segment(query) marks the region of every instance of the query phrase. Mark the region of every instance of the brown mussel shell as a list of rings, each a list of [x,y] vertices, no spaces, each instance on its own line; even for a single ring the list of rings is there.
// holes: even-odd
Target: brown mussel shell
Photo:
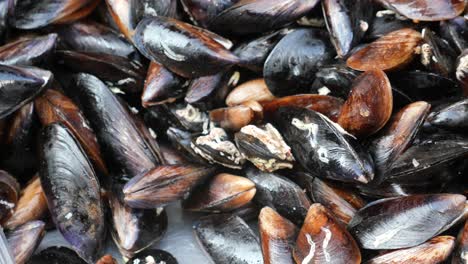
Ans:
[[[265,79],[255,79],[241,84],[234,88],[228,95],[226,99],[226,105],[231,106],[239,105],[246,102],[251,101],[263,102],[264,101],[269,101],[275,98],[268,88],[264,80]]]
[[[222,173],[215,176],[206,183],[206,184],[195,191],[185,200],[183,205],[185,209],[193,211],[210,212],[228,212],[241,207],[249,203],[256,194],[255,183],[246,178],[226,173]]]
[[[42,135],[41,161],[40,176],[43,189],[47,199],[47,203],[53,219],[61,233],[83,259],[93,262],[96,258],[105,237],[104,214],[103,204],[101,202],[100,188],[99,183],[91,164],[83,150],[76,139],[66,127],[58,123],[53,123],[45,128]]]
[[[16,179],[11,176],[7,171],[0,170],[0,202],[1,200],[0,207],[0,223],[4,222],[11,216],[13,212],[19,197],[19,189],[20,187]]]
[[[118,264],[117,260],[112,257],[112,255],[105,255],[99,259],[96,263],[97,264]]]
[[[417,21],[435,21],[446,20],[451,19],[461,14],[465,8],[465,1],[461,0],[379,0],[383,5],[390,9],[395,11],[404,16],[410,19]]]
[[[215,109],[210,111],[210,119],[213,124],[222,128],[228,131],[239,131],[243,127],[248,125],[254,121],[255,116],[254,112],[250,107],[242,105],[237,105],[239,106],[235,106],[224,108]]]
[[[45,233],[45,223],[41,221],[32,221],[24,224],[7,233],[7,238],[13,255],[15,259],[16,264],[25,264],[34,252],[41,241]]]
[[[315,264],[324,263],[361,263],[361,256],[359,248],[356,242],[344,226],[337,222],[332,215],[324,206],[318,203],[311,205],[298,236],[294,247],[293,254],[296,263],[311,263]]]
[[[463,213],[466,199],[465,196],[456,194],[427,194],[383,199],[370,203],[358,211],[347,227],[364,249],[397,249],[411,247],[419,245],[423,243],[442,232],[452,225],[455,220]]]
[[[158,63],[154,62],[151,62],[148,71],[144,86],[143,92],[141,98],[143,108],[161,104],[168,103],[173,103],[179,98],[183,96],[182,82],[181,78],[171,72]]]

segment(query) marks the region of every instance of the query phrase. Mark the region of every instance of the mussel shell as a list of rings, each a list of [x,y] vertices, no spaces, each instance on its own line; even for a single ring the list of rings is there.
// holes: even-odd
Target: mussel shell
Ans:
[[[457,58],[456,67],[456,77],[460,85],[463,89],[464,94],[468,96],[468,49],[467,49],[462,52],[462,54]]]
[[[137,263],[142,264],[162,263],[169,264],[178,264],[178,262],[175,257],[168,252],[163,250],[157,249],[149,249],[144,251],[137,254],[127,261],[126,263],[131,264]]]
[[[117,98],[103,82],[91,75],[82,73],[75,76],[71,86],[67,91],[78,104],[89,121],[96,134],[107,165],[114,171],[117,177],[125,177],[130,178],[134,176],[147,171],[160,162],[148,142],[141,134],[139,129],[128,110]]]
[[[96,171],[101,176],[105,176],[109,173],[103,160],[98,142],[95,134],[88,124],[88,122],[79,108],[72,100],[56,90],[48,89],[40,97],[36,98],[35,103],[36,111],[42,124],[46,126],[52,123],[59,122],[66,126],[79,142],[93,164]]]
[[[183,203],[184,209],[193,211],[210,212],[228,212],[241,207],[249,203],[256,194],[255,183],[246,178],[226,173],[222,173],[215,176],[211,179],[203,186],[194,191]]]
[[[166,211],[163,209],[136,209],[132,208],[127,205],[117,197],[116,192],[109,197],[109,204],[112,215],[111,224],[112,222],[111,234],[114,241],[122,254],[126,257],[131,257],[135,254],[149,247],[162,238],[166,231],[168,226],[168,220]]]
[[[361,262],[361,254],[358,246],[356,242],[344,226],[337,222],[332,215],[323,205],[317,203],[312,205],[308,211],[306,218],[297,238],[293,252],[293,257],[297,263],[310,263],[314,264],[325,263],[339,263],[337,264],[351,263],[356,264]]]
[[[41,184],[39,176],[35,176],[23,189],[22,191],[15,209],[12,215],[3,225],[4,228],[9,229],[14,229],[30,221],[38,220],[43,217],[48,210],[46,198],[43,190]]]
[[[8,29],[9,25],[9,20],[11,19],[13,10],[15,4],[15,0],[3,0],[1,1],[0,2],[0,43],[3,43],[4,39],[4,37]]]
[[[142,89],[145,77],[145,69],[137,60],[130,60],[124,57],[102,53],[81,52],[66,50],[56,51],[56,56],[59,64],[60,64],[76,73],[84,72],[94,75],[103,81],[111,87],[115,87],[123,91],[116,90],[122,93],[129,93],[131,94],[140,93]]]
[[[0,119],[1,119],[12,113],[29,102],[41,92],[53,77],[51,72],[35,68],[28,68],[0,65]]]
[[[24,264],[30,257],[34,252],[37,247],[41,241],[45,233],[45,223],[41,221],[31,221],[13,230],[7,234],[7,238],[14,257],[17,264]]]
[[[422,31],[422,35],[425,42],[425,44],[421,47],[423,54],[428,47],[424,46],[424,45],[428,45],[430,52],[430,58],[424,61],[424,53],[422,56],[422,64],[428,68],[432,71],[436,72],[444,76],[450,76],[454,69],[454,64],[457,54],[449,44],[444,40],[440,38],[432,31],[428,28],[424,28]]]
[[[455,238],[451,236],[439,236],[430,240],[423,244],[411,248],[392,251],[380,254],[364,263],[366,264],[376,264],[399,263],[443,263],[450,255],[455,245]]]
[[[97,264],[118,264],[117,260],[115,260],[112,256],[108,254],[109,255],[105,255],[99,259],[96,263]]]
[[[271,52],[265,62],[263,73],[266,84],[273,94],[279,96],[292,94],[311,86],[315,78],[315,74],[319,68],[331,60],[334,55],[330,47],[328,39],[324,36],[322,31],[314,29],[298,29],[284,36]]]
[[[441,128],[446,129],[457,131],[461,131],[468,128],[468,98],[454,103],[437,110],[433,112],[428,116],[427,121],[431,123],[431,125]]]
[[[310,91],[311,93],[315,93],[334,96],[345,99],[347,98],[353,83],[353,80],[358,76],[359,72],[356,71],[349,68],[344,65],[339,64],[337,65],[332,65],[321,67],[317,72],[315,81]],[[327,89],[323,89],[324,86]]]
[[[134,33],[135,28],[139,20],[137,12],[135,5],[140,1],[116,0],[105,0],[107,7],[108,12],[109,12],[112,19],[113,23],[127,39],[131,40]]]
[[[258,237],[240,217],[232,215],[210,215],[200,219],[193,227],[199,243],[205,250],[212,259],[214,263],[223,263],[242,264],[246,263],[253,264],[259,264],[263,263],[262,255]]]
[[[425,195],[415,195],[402,197],[382,199],[368,204],[357,212],[347,227],[364,249],[396,249],[416,246],[439,234],[452,224],[463,212],[466,199],[465,196],[456,194],[429,194]]]
[[[8,173],[6,171],[0,170],[0,200],[3,201],[0,205],[0,223],[4,222],[12,215],[14,207],[15,207],[18,200],[19,187],[20,187],[18,183],[15,178],[14,178]]]
[[[420,24],[416,24],[409,20],[405,20],[399,19],[399,17],[393,14],[387,14],[377,13],[373,21],[369,26],[369,28],[367,32],[366,37],[372,40],[379,38],[391,32],[405,28],[414,28],[416,29],[420,27]]]
[[[226,105],[230,106],[239,105],[251,101],[263,102],[264,101],[269,101],[275,98],[268,88],[266,84],[264,79],[254,79],[241,84],[234,88],[228,95],[226,99]]]
[[[160,64],[155,62],[151,62],[148,71],[144,86],[143,92],[141,98],[143,107],[148,107],[160,104],[168,103],[172,103],[179,98],[183,96],[184,89],[182,87],[182,79],[168,70]]]
[[[246,177],[253,181],[256,186],[257,192],[254,200],[262,206],[268,206],[276,210],[280,214],[298,225],[302,224],[308,209],[311,203],[304,191],[296,184],[290,180],[276,173],[271,173],[263,172],[253,167],[249,167],[246,171]]]
[[[443,38],[451,43],[452,47],[456,48],[459,53],[468,48],[468,21],[462,17],[457,17],[450,20],[440,22],[440,33]]]
[[[89,12],[84,12],[84,14],[79,14],[80,9],[84,9],[93,4],[91,0],[41,0],[37,1],[27,0],[25,1],[17,1],[15,8],[14,17],[12,21],[13,26],[20,29],[33,29],[43,27],[50,24],[58,23],[70,20],[70,16],[74,21],[85,15]]]
[[[91,164],[78,142],[65,126],[55,122],[45,128],[42,135],[41,164],[40,172],[41,184],[44,190],[51,215],[59,230],[82,258],[88,261],[94,261],[102,243],[105,237],[104,212],[100,194],[100,186]]]
[[[130,58],[135,55],[136,51],[132,44],[127,41],[124,37],[120,36],[118,32],[104,25],[91,21],[77,21],[75,23],[61,27],[58,32],[60,36],[60,43],[66,49],[80,52],[97,53],[120,56]]]
[[[209,28],[217,32],[224,32],[230,34],[242,35],[263,32],[278,28],[294,21],[303,16],[313,9],[318,2],[317,0],[278,0],[273,2],[269,0],[242,0],[222,12],[210,21]]]
[[[177,0],[161,0],[157,1],[151,0],[141,0],[139,1],[135,1],[136,14],[138,18],[143,18],[149,16],[156,16],[171,17],[175,18],[179,15],[178,12],[178,7],[179,5]]]
[[[161,17],[153,17],[144,19],[139,23],[133,38],[137,48],[144,56],[161,64],[173,72],[187,78],[191,78],[215,74],[239,62],[238,58],[217,41],[216,35],[201,28],[196,27],[174,19]]]
[[[0,166],[13,174],[22,184],[28,181],[33,174],[38,170],[38,161],[36,144],[39,127],[39,123],[36,115],[34,104],[31,102],[22,107],[13,114],[8,122],[9,126],[6,131],[6,135],[4,139],[4,147],[5,149],[1,155]]]
[[[195,136],[192,134],[183,130],[177,128],[171,127],[167,129],[167,134],[169,141],[173,144],[171,145],[182,153],[186,159],[191,161],[192,163],[207,164],[207,162],[201,157],[192,149],[191,144],[192,140]]]
[[[32,37],[25,37],[13,42],[8,43],[0,48],[0,63],[7,65],[35,65],[45,61],[50,57],[52,52],[54,51],[57,39],[57,34],[53,33],[44,36]]]
[[[295,159],[309,172],[321,177],[338,181],[367,183],[373,179],[374,175],[373,163],[370,155],[359,143],[355,138],[325,116],[317,112],[302,108],[284,107],[277,110],[275,121],[280,131],[293,152]]]
[[[190,17],[193,22],[198,25],[205,28],[209,25],[210,21],[223,11],[241,0],[181,0],[184,9]]]
[[[214,173],[215,168],[196,165],[163,165],[155,168],[145,173],[133,178],[124,186],[123,191],[125,198],[125,203],[134,208],[144,208],[148,209],[166,205],[172,202],[186,198],[197,186],[201,184],[210,176]]]
[[[465,256],[468,249],[468,220],[461,229],[458,234],[456,242],[456,247],[452,255],[452,264],[466,264],[466,260]]]
[[[254,111],[250,107],[242,105],[235,106],[224,108],[215,109],[210,111],[210,119],[211,123],[224,129],[227,131],[239,131],[241,128],[250,124],[254,121],[255,115]]]
[[[365,71],[375,69],[379,69],[387,71],[398,69],[410,63],[415,56],[415,48],[419,45],[422,40],[422,36],[419,32],[409,28],[405,28],[391,32],[369,44],[352,54],[346,61],[348,67],[356,70]]]
[[[55,247],[50,247],[43,250],[32,257],[27,263],[30,264],[61,264],[65,263],[70,264],[87,264],[87,262],[82,259],[75,251],[69,248],[62,246],[53,246]]]
[[[410,19],[417,21],[437,21],[450,19],[455,17],[461,14],[465,7],[465,1],[455,0],[386,0],[380,0],[386,7],[397,12],[402,15]]]

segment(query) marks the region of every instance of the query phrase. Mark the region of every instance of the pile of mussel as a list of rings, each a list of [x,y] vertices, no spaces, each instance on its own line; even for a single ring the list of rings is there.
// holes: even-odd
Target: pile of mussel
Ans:
[[[0,0],[0,227],[0,264],[22,263],[181,264],[170,252],[156,248],[172,221],[164,207],[174,203],[197,216],[192,234],[209,259],[218,264],[311,264],[468,263],[468,19],[468,3],[464,0]],[[67,241],[67,245],[38,247],[46,233],[55,230]],[[121,255],[106,251],[104,244],[114,243]],[[171,247],[185,247],[182,242]]]

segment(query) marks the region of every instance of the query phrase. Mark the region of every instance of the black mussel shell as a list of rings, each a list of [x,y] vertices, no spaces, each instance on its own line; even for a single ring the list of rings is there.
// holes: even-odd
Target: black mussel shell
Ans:
[[[180,151],[183,156],[188,160],[189,160],[193,163],[203,164],[207,164],[207,161],[200,156],[192,149],[191,144],[192,140],[196,136],[191,133],[174,127],[167,128],[167,136],[173,147]]]
[[[315,74],[319,68],[330,61],[334,55],[328,41],[327,37],[322,34],[324,32],[314,29],[298,29],[283,37],[271,52],[265,62],[263,73],[266,83],[273,94],[280,96],[296,93],[303,90],[312,85],[315,78]]]
[[[330,120],[325,116],[317,112],[303,108],[284,107],[277,110],[275,121],[280,131],[293,152],[295,159],[305,168],[310,172],[320,177],[339,181],[350,182],[367,183],[373,179],[374,173],[372,158],[353,136],[349,134],[337,124]]]
[[[242,0],[222,12],[210,21],[209,28],[217,32],[223,32],[230,34],[243,35],[264,32],[274,29],[276,29],[293,22],[311,11],[319,1],[315,0],[277,0],[273,2],[269,0]]]
[[[191,146],[194,151],[199,155],[210,163],[215,164],[219,164],[226,167],[234,169],[241,169],[245,161],[245,159],[240,152],[236,146],[228,137],[227,133],[221,128],[214,127],[210,130],[209,134],[199,136],[193,139]]]
[[[76,139],[66,127],[57,122],[46,127],[42,134],[41,161],[40,176],[42,185],[53,220],[62,234],[82,258],[88,261],[94,261],[99,251],[105,237],[104,214],[103,204],[101,203],[100,186],[91,164],[83,150]]]
[[[130,43],[116,31],[104,25],[91,21],[78,21],[72,24],[62,26],[58,31],[60,38],[60,44],[62,49],[91,53],[96,53],[121,56],[122,57],[131,58],[135,55],[136,51],[135,47]]]
[[[14,17],[12,20],[12,25],[17,28],[22,29],[34,29],[46,26],[50,24],[55,24],[64,23],[76,20],[89,14],[97,5],[99,1],[85,0],[28,0],[24,1],[17,1],[15,8]]]
[[[421,63],[427,68],[432,71],[440,74],[447,77],[451,75],[454,70],[454,64],[457,54],[447,42],[436,35],[433,31],[428,28],[423,28],[422,33],[423,39],[425,43],[421,47]]]
[[[240,65],[256,72],[262,72],[265,61],[270,53],[279,41],[287,34],[293,30],[286,28],[268,34],[242,43],[233,50],[234,54],[238,56],[241,61]]]
[[[321,2],[326,24],[330,35],[331,41],[334,46],[338,56],[342,58],[347,56],[354,46],[359,43],[361,39],[364,35],[372,22],[373,16],[373,2],[369,0],[358,0],[354,1],[342,0],[325,0]]]
[[[152,116],[159,120],[159,126],[171,126],[179,128],[185,130],[193,132],[204,132],[209,128],[210,122],[208,114],[200,109],[190,104],[181,104],[178,103],[174,104],[165,104],[156,106],[149,109]],[[162,132],[165,132],[163,128]]]
[[[396,249],[416,246],[421,244],[442,232],[452,225],[463,212],[466,200],[465,196],[456,194],[429,194],[425,195],[415,195],[402,197],[382,199],[368,204],[357,212],[347,227],[364,249]]]
[[[0,199],[2,202],[0,205],[0,223],[2,224],[11,216],[16,205],[19,197],[19,190],[20,186],[16,180],[16,179],[11,176],[7,171],[0,170]]]
[[[311,203],[304,190],[292,181],[282,176],[275,173],[271,173],[263,172],[253,167],[249,167],[246,171],[246,176],[255,183],[257,191],[256,195],[254,199],[257,203],[263,206],[268,206],[276,210],[280,214],[295,223],[299,225],[303,222]]]
[[[37,171],[38,167],[37,149],[36,146],[38,131],[40,130],[38,119],[35,113],[36,108],[32,102],[23,106],[9,117],[8,128],[5,132],[6,134],[4,140],[4,150],[0,155],[0,166],[14,175],[22,184],[29,180],[32,175]]]
[[[433,112],[428,116],[427,121],[432,125],[444,129],[452,130],[457,131],[462,131],[468,128],[468,98],[448,105],[440,109],[438,109]]]
[[[258,168],[264,171],[274,171],[279,169],[292,168],[294,159],[292,155],[291,149],[286,143],[283,138],[275,127],[268,123],[263,127],[259,127],[252,125],[244,126],[239,132],[235,134],[235,142],[243,156],[244,156]]]
[[[174,256],[168,252],[163,250],[157,249],[148,249],[137,254],[125,263],[132,264],[138,263],[141,264],[151,264],[156,263],[156,264],[160,263],[171,264],[178,264],[178,262]]]
[[[45,233],[45,223],[41,221],[32,221],[22,225],[8,233],[7,232],[7,237],[10,248],[17,264],[24,264],[31,256],[34,252],[41,241]]]
[[[116,92],[126,94],[126,93],[135,94],[140,93],[142,89],[145,77],[145,68],[138,60],[130,60],[124,57],[102,53],[79,52],[67,50],[56,51],[56,56],[59,64],[77,73],[84,72],[94,75],[106,83],[109,87],[113,88]]]
[[[139,21],[136,6],[139,2],[144,2],[142,1],[138,1],[116,0],[105,0],[107,8],[107,11],[99,10],[107,16],[106,18],[114,27],[119,29],[122,34],[130,40],[131,40],[136,26]]]
[[[161,104],[168,103],[173,103],[179,98],[183,97],[184,95],[183,83],[182,79],[168,70],[163,66],[155,62],[151,62],[148,71],[144,86],[143,92],[141,98],[143,108]]]
[[[0,119],[1,119],[12,113],[26,104],[36,97],[46,86],[50,82],[53,77],[52,73],[48,71],[30,67],[26,68],[13,66],[0,65]]]
[[[214,263],[226,263],[239,264],[244,263],[255,264],[259,264],[263,263],[262,253],[258,237],[240,217],[232,215],[212,215],[201,218],[194,226],[194,231],[200,244],[212,259]]]
[[[157,156],[152,149],[147,139],[141,135],[140,131],[127,107],[121,103],[118,99],[104,83],[97,78],[88,74],[82,73],[75,76],[71,86],[67,91],[80,106],[83,112],[90,122],[95,132],[102,149],[106,163],[110,169],[114,171],[117,177],[131,178],[136,175],[146,172],[160,162]]]
[[[208,31],[174,19],[161,17],[152,17],[141,20],[137,28],[134,37],[134,41],[138,49],[144,56],[161,64],[173,72],[187,78],[191,78],[215,74],[239,62],[238,58],[218,42],[220,37]]]
[[[138,1],[134,1],[135,4],[136,14],[138,18],[142,18],[150,16],[156,16],[171,17],[176,18],[178,15],[178,5],[179,5],[177,0],[161,0],[157,1],[151,0],[140,0]]]
[[[72,249],[66,247],[54,246],[55,247],[50,247],[43,250],[37,254],[32,257],[26,264],[65,264],[63,263],[72,264],[87,264],[87,262],[80,258],[78,254]]]
[[[450,20],[440,22],[440,33],[443,38],[451,43],[452,45],[459,53],[468,48],[468,22],[466,18],[461,17],[457,17]]]
[[[213,19],[223,11],[232,6],[241,0],[181,0],[184,9],[190,17],[193,22],[198,25],[205,28],[209,25],[210,21]]]
[[[462,52],[462,54],[457,58],[456,67],[456,78],[463,90],[465,96],[468,95],[468,49],[467,49]]]
[[[15,3],[15,1],[13,0],[2,0],[4,1],[0,1],[0,43],[3,43],[4,39],[5,36],[9,26],[10,19],[11,19]]]
[[[403,20],[399,17],[394,14],[386,14],[387,10],[382,10],[377,12],[371,24],[369,24],[369,28],[366,34],[366,38],[373,40],[381,37],[393,31],[394,31],[406,28],[415,28],[419,27],[419,24],[412,23],[412,21],[408,20]]]
[[[135,254],[149,247],[162,238],[166,231],[168,226],[168,220],[166,212],[163,208],[151,209],[135,209],[128,206],[116,195],[114,190],[114,194],[110,195],[109,200],[109,205],[112,215],[111,224],[112,222],[111,234],[114,241],[123,255],[129,258]]]
[[[314,93],[339,97],[345,99],[347,98],[352,86],[353,81],[360,73],[356,71],[343,65],[337,64],[339,65],[332,65],[321,67],[316,73],[316,78],[314,83],[310,91],[312,93]]]
[[[35,37],[25,37],[13,42],[8,43],[0,48],[0,63],[8,65],[36,65],[46,61],[50,57],[52,52],[54,51],[57,39],[57,34],[53,33],[48,35]]]

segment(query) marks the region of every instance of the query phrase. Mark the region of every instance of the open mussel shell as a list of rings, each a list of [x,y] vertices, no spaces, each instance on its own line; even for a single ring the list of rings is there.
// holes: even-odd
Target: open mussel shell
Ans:
[[[264,80],[265,79],[254,79],[241,84],[236,87],[231,91],[226,98],[226,105],[231,106],[239,105],[246,102],[251,101],[256,101],[260,102],[265,101],[269,101],[275,98],[268,88]]]
[[[391,32],[369,44],[352,54],[347,60],[347,66],[356,70],[365,71],[375,69],[379,69],[387,71],[398,69],[410,63],[416,54],[415,48],[422,42],[422,37],[419,32],[409,28],[405,28]]]
[[[241,169],[245,161],[245,159],[240,152],[236,146],[228,137],[226,131],[221,128],[215,127],[210,130],[209,134],[200,136],[193,139],[191,144],[191,148],[199,155],[210,163],[215,164],[219,164],[226,167],[234,169]]]
[[[353,135],[361,137],[368,136],[375,133],[383,127],[390,118],[393,110],[393,99],[391,85],[385,73],[380,70],[372,70],[362,74],[354,80],[352,88],[348,98],[342,108],[338,120],[338,124]]]
[[[17,264],[24,264],[30,257],[34,252],[37,247],[41,241],[45,233],[45,223],[41,221],[32,221],[22,225],[8,233],[7,232],[7,237],[10,248]]]
[[[28,222],[41,219],[48,210],[46,198],[41,185],[40,178],[36,175],[30,182],[26,184],[22,191],[14,211],[12,215],[3,225],[4,228],[9,229],[14,229]]]
[[[223,102],[233,86],[237,85],[239,80],[240,76],[239,72],[231,70],[227,70],[213,75],[205,76],[196,78],[191,81],[185,96],[185,100],[188,104],[192,104],[203,109],[211,109],[217,107],[223,106]]]
[[[122,57],[130,58],[134,56],[136,52],[136,48],[130,43],[118,32],[104,25],[95,22],[84,20],[86,21],[78,21],[72,24],[62,26],[58,31],[61,46],[66,49],[81,52],[96,53],[121,56]]]
[[[311,206],[304,221],[304,224],[299,232],[293,252],[296,263],[357,263],[361,263],[361,254],[358,246],[356,242],[344,226],[337,222],[332,215],[323,205],[316,203]]]
[[[294,262],[292,255],[292,250],[298,231],[297,227],[287,219],[283,217],[270,207],[264,207],[260,212],[258,219],[259,223],[259,230],[264,264],[293,264]]]
[[[178,262],[174,256],[168,252],[163,250],[157,249],[148,249],[146,250],[141,252],[137,254],[126,262],[126,263],[131,264],[139,263],[140,264],[152,264],[156,263],[173,264],[178,264]]]
[[[343,0],[326,0],[322,2],[322,7],[326,24],[330,35],[331,41],[334,46],[338,56],[342,58],[347,56],[353,47],[358,44],[368,29],[370,24],[372,23],[373,9],[373,5],[372,1],[366,0],[349,1]]]
[[[86,264],[88,263],[84,260],[73,250],[64,246],[54,246],[45,249],[34,255],[27,263],[30,264],[61,264],[65,263],[70,264]],[[90,262],[93,263],[95,262]]]
[[[381,3],[386,7],[410,19],[417,21],[438,21],[451,19],[461,14],[465,8],[465,1],[455,0],[386,0],[380,0]]]
[[[324,206],[334,215],[336,220],[338,220],[345,225],[347,225],[361,205],[359,201],[357,202],[360,204],[354,204],[346,199],[345,194],[347,197],[351,197],[356,194],[350,192],[346,193],[345,191],[336,189],[336,188],[328,183],[317,178],[316,178],[309,184],[308,189],[313,202],[322,204]],[[363,201],[358,198],[358,200]]]
[[[374,175],[373,163],[370,154],[361,146],[357,140],[340,126],[318,112],[302,108],[284,107],[277,111],[275,120],[276,126],[280,131],[291,148],[295,158],[307,171],[321,177],[346,182],[367,183],[373,179]]]
[[[209,28],[217,32],[223,32],[227,34],[244,35],[255,33],[264,32],[281,27],[285,25],[293,22],[311,11],[319,1],[315,0],[278,0],[273,2],[268,0],[242,0],[222,12],[210,21]]]
[[[457,58],[456,67],[456,77],[460,85],[463,89],[465,95],[468,95],[468,49],[467,49],[462,52],[462,54]]]
[[[460,16],[453,19],[445,21],[440,21],[440,33],[442,37],[451,43],[454,48],[460,53],[464,51],[464,50],[468,48],[468,20]]]
[[[155,208],[166,205],[169,203],[186,198],[195,188],[206,180],[210,176],[214,173],[215,167],[206,167],[198,165],[165,165],[163,166],[158,166],[148,172],[133,178],[124,186],[123,191],[125,198],[125,203],[134,208]]]
[[[438,236],[420,245],[413,247],[405,249],[396,250],[381,254],[365,262],[365,264],[377,264],[400,263],[443,263],[450,255],[455,245],[455,238],[451,236]]]
[[[44,36],[32,37],[25,37],[13,42],[8,43],[0,48],[0,63],[8,65],[36,65],[46,61],[50,57],[52,52],[54,51],[57,40],[57,34],[53,33]]]
[[[408,105],[395,114],[387,124],[370,143],[369,150],[374,158],[376,169],[376,181],[378,182],[383,180],[385,174],[395,161],[411,144],[429,112],[430,106],[428,103],[420,101]]]
[[[303,90],[312,85],[315,78],[315,74],[319,68],[330,61],[334,56],[327,37],[322,31],[315,29],[298,29],[291,32],[284,37],[279,42],[271,52],[265,62],[263,73],[267,86],[273,94],[279,96],[292,94]]]
[[[124,177],[131,178],[147,171],[159,163],[158,155],[152,149],[147,139],[141,133],[130,112],[102,81],[91,75],[82,73],[75,76],[72,84],[67,91],[79,105],[85,116],[90,122],[92,127],[96,133],[106,164],[115,172],[117,177]]]
[[[56,51],[56,57],[59,65],[61,64],[72,71],[78,73],[82,72],[94,75],[103,81],[111,87],[115,87],[117,92],[125,94],[139,94],[142,89],[145,77],[145,70],[142,64],[135,60],[130,60],[124,57],[102,53],[80,52],[67,50]]]
[[[261,102],[263,109],[263,113],[267,118],[272,119],[275,113],[282,107],[300,107],[309,109],[320,113],[326,116],[333,121],[336,122],[341,111],[342,106],[344,102],[342,99],[330,96],[325,95],[311,94],[298,94],[274,99],[267,101]]]
[[[55,122],[45,128],[42,135],[41,161],[40,176],[43,189],[47,199],[47,203],[53,219],[58,228],[65,238],[73,247],[82,258],[88,261],[94,261],[102,243],[105,237],[104,216],[104,210],[101,202],[100,187],[97,178],[90,162],[76,139],[66,127]]]
[[[254,201],[263,206],[268,206],[274,209],[283,216],[287,218],[291,221],[299,225],[303,222],[304,218],[311,203],[304,190],[299,186],[287,178],[275,173],[271,173],[263,172],[253,167],[249,167],[246,171],[246,176],[255,183],[257,191]]]
[[[88,122],[79,108],[72,100],[56,90],[48,89],[40,96],[35,101],[36,112],[44,127],[45,126],[57,122],[59,122],[66,126],[79,142],[93,164],[96,171],[101,176],[105,176],[109,173],[102,157],[100,149],[95,133],[88,124]]]
[[[457,131],[461,131],[468,128],[468,98],[460,101],[450,104],[446,106],[441,109],[438,109],[433,112],[427,117],[427,121],[432,125],[440,128],[445,129]]]
[[[155,209],[135,209],[128,206],[116,195],[116,190],[109,196],[109,205],[111,212],[112,222],[111,234],[113,239],[123,256],[130,258],[135,254],[149,247],[156,242],[161,239],[167,230],[168,224],[168,218],[165,210],[161,208]]]
[[[223,11],[228,8],[232,6],[241,0],[180,0],[181,3],[185,11],[189,15],[191,20],[196,24],[204,28],[208,26],[211,20],[213,19]]]
[[[5,222],[12,214],[18,200],[19,196],[19,189],[20,187],[16,179],[11,176],[7,171],[0,170],[0,201],[3,201],[0,205],[0,223]]]
[[[22,29],[34,29],[46,26],[50,24],[55,24],[64,23],[76,20],[89,14],[96,6],[98,1],[86,0],[41,0],[37,1],[17,1],[14,13],[14,17],[12,20],[12,25],[17,28]]]
[[[211,123],[224,129],[227,131],[238,131],[242,128],[250,124],[254,121],[255,115],[254,111],[250,107],[243,105],[235,106],[224,108],[215,109],[210,111],[210,119]]]
[[[220,37],[208,31],[174,19],[161,17],[144,18],[138,25],[134,37],[134,41],[137,48],[144,56],[161,64],[175,73],[187,78],[191,78],[215,74],[239,62],[239,59],[218,42]],[[203,64],[198,63],[203,60]]]
[[[414,195],[402,197],[382,199],[368,204],[357,212],[347,227],[364,249],[397,249],[411,247],[419,245],[434,237],[448,228],[463,214],[466,199],[465,196],[456,194],[428,194],[424,195]]]
[[[240,217],[226,214],[227,215],[210,215],[202,218],[195,224],[193,228],[198,241],[208,254],[214,263],[240,263],[259,264],[263,263],[262,253],[258,237]]]
[[[185,209],[193,211],[210,212],[228,212],[241,207],[249,203],[256,193],[255,183],[246,178],[226,173],[222,173],[215,176],[197,190],[192,193],[190,197],[185,200],[183,205]]]
[[[235,142],[243,156],[261,170],[271,172],[279,169],[292,168],[294,159],[292,155],[291,149],[286,143],[276,128],[269,123],[268,123],[263,127],[258,127],[254,125],[250,125],[242,127],[239,132],[235,134]]]
[[[181,78],[171,72],[157,62],[151,62],[148,71],[144,86],[143,92],[141,98],[143,107],[148,107],[160,104],[169,103],[173,103],[179,98],[183,96],[184,90],[182,86],[183,82]]]
[[[38,170],[38,161],[36,145],[38,131],[40,125],[36,116],[34,104],[30,102],[19,109],[9,117],[8,128],[5,132],[6,134],[4,138],[4,151],[0,155],[0,166],[14,175],[19,181],[22,184],[29,180],[32,175]]]
[[[0,119],[1,119],[12,113],[32,100],[43,90],[53,77],[52,73],[48,71],[30,67],[21,67],[0,65]]]

